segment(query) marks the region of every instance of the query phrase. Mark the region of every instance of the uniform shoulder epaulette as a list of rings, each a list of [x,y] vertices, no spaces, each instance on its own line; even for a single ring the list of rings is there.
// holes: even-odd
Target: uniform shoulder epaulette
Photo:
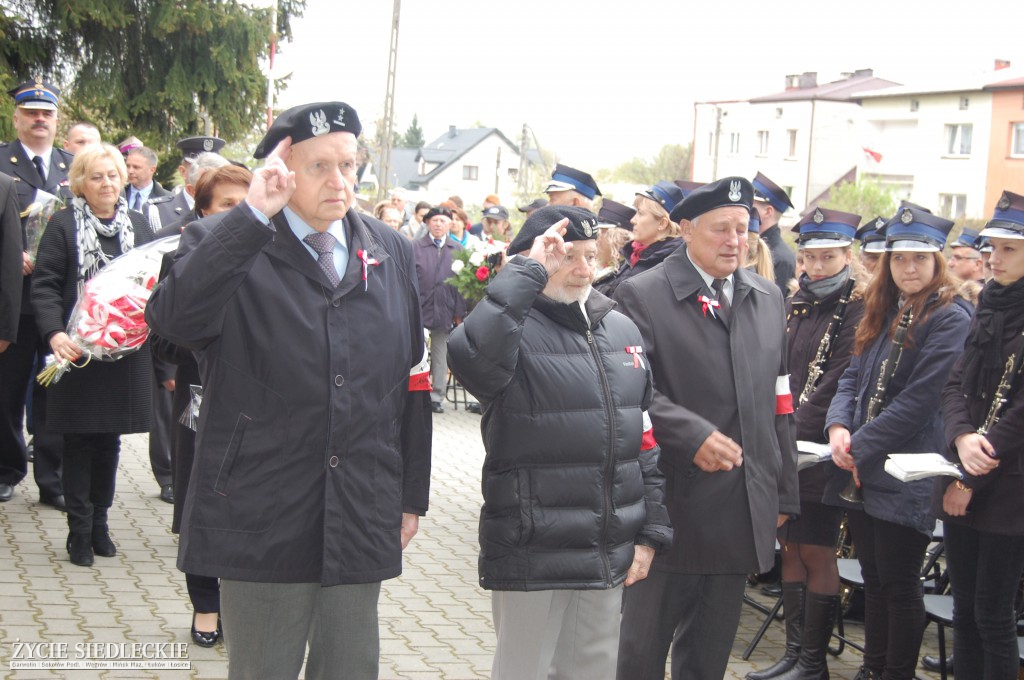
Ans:
[[[153,198],[148,201],[150,205],[156,205],[160,204],[165,203],[172,200],[176,196],[173,194]]]
[[[74,154],[64,149],[53,147],[55,151],[64,157],[70,163],[74,158]]]

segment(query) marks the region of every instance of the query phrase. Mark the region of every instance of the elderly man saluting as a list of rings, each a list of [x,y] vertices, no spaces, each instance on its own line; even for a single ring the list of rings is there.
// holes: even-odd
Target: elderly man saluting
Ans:
[[[414,261],[409,241],[383,223],[352,211],[359,121],[355,111],[343,102],[327,102],[295,107],[278,116],[253,155],[268,160],[256,173],[245,201],[232,210],[187,226],[171,274],[155,289],[145,316],[157,334],[196,353],[204,388],[196,444],[196,457],[184,511],[178,567],[188,573],[222,578],[222,609],[230,678],[297,678],[309,640],[306,678],[377,678],[379,652],[377,606],[381,581],[401,574],[402,554],[427,508],[430,467],[431,427],[427,381],[409,379],[424,352]]]
[[[666,497],[675,534],[670,553],[655,559],[650,577],[625,592],[618,676],[620,680],[662,679],[670,645],[673,680],[720,680],[725,672],[739,619],[746,573],[766,571],[772,566],[777,526],[799,509],[796,457],[787,371],[786,326],[781,293],[774,284],[743,268],[753,187],[745,178],[729,177],[696,189],[672,210],[671,219],[681,225],[685,243],[657,267],[627,280],[616,290],[616,299],[639,328],[653,368],[655,391],[650,413],[662,450],[662,468],[667,476]]]
[[[597,262],[597,219],[592,213],[577,207],[549,206],[532,214],[507,250],[514,255],[487,288],[487,296],[452,334],[449,343],[450,365],[459,379],[485,406],[482,429],[486,451],[482,481],[484,504],[480,517],[480,584],[493,592],[492,605],[497,642],[491,677],[498,680],[598,679],[614,677],[623,584],[629,587],[645,578],[654,553],[672,541],[662,497],[664,479],[657,467],[658,450],[645,411],[652,395],[651,375],[636,325],[614,309],[614,303],[591,288]]]

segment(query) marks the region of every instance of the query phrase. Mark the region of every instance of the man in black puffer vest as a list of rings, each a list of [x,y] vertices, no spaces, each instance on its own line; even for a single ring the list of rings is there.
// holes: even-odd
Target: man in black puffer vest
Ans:
[[[663,500],[664,478],[657,466],[659,451],[646,412],[652,393],[652,378],[636,325],[614,309],[615,303],[591,288],[596,266],[596,217],[582,208],[550,206],[533,213],[507,250],[512,256],[488,287],[487,295],[449,339],[449,366],[461,382],[484,406],[482,429],[486,452],[482,483],[484,502],[480,524],[480,584],[491,591],[497,643],[491,678],[615,678],[622,588],[645,578],[655,552],[670,547],[672,534]]]

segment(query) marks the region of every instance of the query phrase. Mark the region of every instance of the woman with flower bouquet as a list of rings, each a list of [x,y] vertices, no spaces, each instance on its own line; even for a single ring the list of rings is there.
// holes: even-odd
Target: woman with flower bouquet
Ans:
[[[116,362],[86,361],[81,347],[64,330],[88,280],[118,256],[152,239],[152,233],[144,215],[129,211],[121,193],[128,177],[123,158],[115,147],[105,144],[88,148],[76,156],[69,171],[70,188],[74,197],[70,206],[54,214],[41,239],[31,289],[39,332],[49,345],[57,362],[85,360],[85,366],[70,371],[48,389],[47,420],[51,428],[64,436],[63,481],[69,528],[67,547],[72,563],[81,566],[93,565],[93,554],[108,557],[117,553],[108,531],[107,516],[113,500],[121,434],[150,431],[152,369],[149,352],[135,352]],[[99,336],[114,334],[113,325],[95,328]],[[96,338],[116,343],[120,338]]]

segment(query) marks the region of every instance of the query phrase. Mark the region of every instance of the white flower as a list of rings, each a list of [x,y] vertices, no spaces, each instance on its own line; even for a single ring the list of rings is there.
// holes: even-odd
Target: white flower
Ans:
[[[469,264],[475,267],[478,267],[482,265],[485,259],[485,253],[476,249],[468,258]]]
[[[454,274],[458,275],[465,267],[465,263],[461,260],[456,259],[452,262],[451,269]]]

